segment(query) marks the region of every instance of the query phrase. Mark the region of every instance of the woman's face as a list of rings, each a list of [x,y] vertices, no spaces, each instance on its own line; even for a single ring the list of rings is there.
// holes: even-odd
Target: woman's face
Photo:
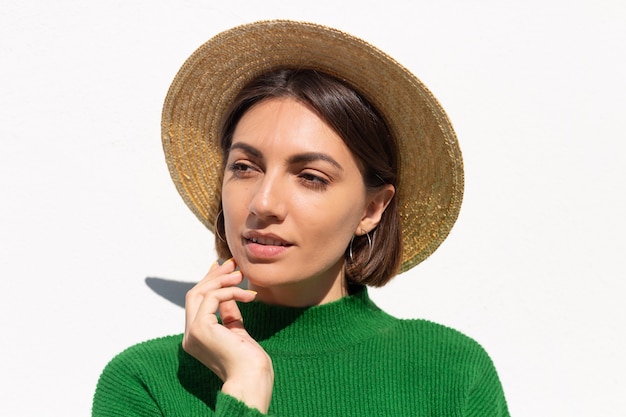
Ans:
[[[335,300],[346,294],[343,273],[344,253],[353,235],[368,232],[375,226],[382,212],[375,214],[376,198],[367,193],[357,161],[339,136],[313,112],[306,106],[291,98],[274,98],[259,102],[246,112],[236,126],[225,169],[222,192],[222,202],[225,224],[226,238],[233,257],[249,283],[249,287],[259,293],[257,299],[267,302],[288,305],[311,305]]]

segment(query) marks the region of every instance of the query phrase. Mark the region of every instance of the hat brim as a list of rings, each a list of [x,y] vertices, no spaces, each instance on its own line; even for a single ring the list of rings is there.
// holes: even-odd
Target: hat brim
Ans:
[[[259,22],[239,26],[216,35],[193,53],[179,70],[166,96],[162,117],[162,139],[167,163],[173,180],[184,201],[203,224],[212,231],[221,199],[222,163],[219,148],[219,130],[223,113],[242,88],[257,76],[280,68],[297,68],[318,70],[345,81],[374,105],[387,122],[399,150],[399,183],[397,192],[403,243],[401,273],[418,264],[434,252],[448,235],[458,216],[462,200],[464,183],[462,157],[452,125],[439,103],[421,81],[396,61],[375,47],[349,34],[317,24],[280,20]]]

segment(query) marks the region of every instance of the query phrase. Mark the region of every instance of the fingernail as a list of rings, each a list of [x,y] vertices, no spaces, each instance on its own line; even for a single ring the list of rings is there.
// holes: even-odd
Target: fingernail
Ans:
[[[255,295],[259,294],[257,292],[257,291],[247,289],[246,291],[251,293]]]

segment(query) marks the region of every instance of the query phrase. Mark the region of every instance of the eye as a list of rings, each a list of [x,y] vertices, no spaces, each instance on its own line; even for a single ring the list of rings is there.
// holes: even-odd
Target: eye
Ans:
[[[326,189],[330,183],[330,180],[321,175],[315,174],[309,171],[302,171],[298,176],[301,183],[305,186],[316,191],[322,191]]]
[[[254,165],[248,162],[241,161],[237,161],[232,163],[227,166],[228,170],[237,178],[244,178],[254,174],[260,170]]]

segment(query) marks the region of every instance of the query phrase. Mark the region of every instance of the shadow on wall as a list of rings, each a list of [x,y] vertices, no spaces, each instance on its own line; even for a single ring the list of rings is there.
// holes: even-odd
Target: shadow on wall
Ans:
[[[146,277],[145,280],[146,285],[157,294],[180,307],[184,308],[185,304],[185,297],[187,292],[196,285],[196,282],[184,282],[154,277]],[[244,280],[239,286],[242,288],[247,288],[247,284]]]
[[[193,282],[183,282],[153,277],[148,277],[145,279],[146,285],[157,294],[169,301],[179,306],[184,308],[185,304],[185,294],[197,283]]]

